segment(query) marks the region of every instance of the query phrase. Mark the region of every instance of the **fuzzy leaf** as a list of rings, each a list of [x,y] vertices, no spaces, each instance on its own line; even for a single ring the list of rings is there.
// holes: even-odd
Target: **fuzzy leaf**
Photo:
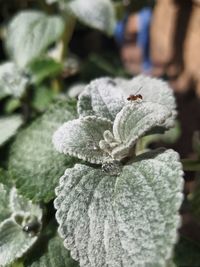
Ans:
[[[79,260],[80,266],[95,267],[115,267],[128,266],[141,267],[145,266],[158,267],[165,266],[166,260],[170,259],[173,246],[176,240],[176,230],[180,223],[178,213],[182,199],[183,174],[177,153],[171,150],[164,151],[157,151],[153,153],[144,154],[137,158],[131,165],[127,165],[120,171],[113,173],[113,171],[109,172],[109,168],[103,170],[79,164],[76,164],[74,168],[66,170],[64,175],[60,178],[60,184],[56,189],[56,193],[57,197],[54,203],[56,210],[57,208],[56,217],[59,224],[59,233],[64,240],[64,244],[67,249],[71,250],[71,255],[75,260]]]
[[[176,110],[176,106],[175,99],[173,94],[173,90],[170,88],[168,84],[160,79],[152,78],[147,76],[141,75],[138,76],[130,80],[118,78],[114,80],[117,84],[123,91],[126,98],[130,95],[133,94],[141,94],[143,98],[144,101],[146,101],[160,104],[168,108],[172,113],[169,119],[165,122],[164,126],[168,128],[174,126],[174,121],[177,114]]]
[[[23,68],[34,59],[40,56],[45,50],[51,44],[56,41],[61,35],[64,29],[64,23],[60,16],[48,16],[42,12],[36,11],[24,11],[16,15],[9,25],[8,30],[6,42],[6,46],[9,54],[20,67]]]
[[[117,115],[113,125],[113,134],[116,145],[111,152],[112,157],[119,160],[123,158],[128,156],[135,145],[137,140],[144,135],[149,131],[156,127],[161,125],[170,117],[171,113],[165,106],[159,104],[148,102],[132,102],[134,103],[127,104]]]
[[[71,267],[78,267],[79,265],[75,261],[71,259],[68,251],[64,248],[62,240],[58,237],[57,236],[53,238],[48,242],[48,247],[47,249],[40,258],[36,260],[31,263],[28,263],[33,259],[29,259],[29,262],[25,263],[25,267]],[[47,264],[48,262],[48,266]]]
[[[89,26],[105,32],[111,36],[114,32],[115,26],[116,24],[114,7],[111,1],[109,0],[83,0],[85,1],[79,0],[74,0],[69,2],[67,6],[80,21]]]
[[[98,164],[103,162],[106,156],[109,156],[104,151],[99,148],[99,143],[103,136],[104,131],[108,129],[109,131],[112,127],[112,123],[106,119],[100,118],[93,116],[89,116],[79,119],[70,121],[62,125],[55,133],[53,137],[53,142],[56,149],[58,151],[61,153],[67,154],[71,156],[74,156],[87,161]]]
[[[95,115],[101,117],[106,118],[112,121],[114,121],[115,118],[118,112],[122,109],[126,102],[122,92],[121,90],[111,78],[101,78],[93,81],[86,87],[84,91],[80,94],[78,104],[78,112],[80,116],[86,116]]]
[[[8,188],[4,185],[0,183],[0,222],[1,222],[6,219],[10,216],[11,212],[8,206],[9,200],[9,192]]]
[[[18,194],[18,193],[16,189],[17,188],[13,188],[10,192],[10,208],[13,213],[19,213],[22,211],[25,213],[30,213],[32,217],[33,216],[37,218],[39,222],[41,222],[42,216],[41,208],[38,206],[32,203],[32,201],[28,200],[22,196]]]
[[[22,124],[22,120],[21,116],[17,115],[12,115],[10,116],[0,117],[0,146],[2,145],[12,137],[15,135],[18,129]]]
[[[28,81],[28,80],[15,64],[11,62],[7,62],[1,65],[0,66],[0,99],[10,95],[18,98],[22,96],[26,88]]]
[[[65,99],[66,100],[59,101],[50,108],[44,115],[37,119],[29,126],[27,128],[20,132],[12,146],[9,159],[9,169],[15,182],[17,187],[22,194],[35,201],[42,201],[49,202],[54,196],[54,189],[57,184],[57,179],[58,175],[61,175],[67,166],[69,167],[73,166],[74,159],[61,155],[57,152],[55,150],[52,143],[52,136],[55,130],[67,120],[75,119],[76,113],[74,105]]]
[[[120,79],[103,78],[97,79],[93,81],[87,86],[83,92],[79,97],[78,108],[78,113],[82,116],[95,115],[109,119],[113,121],[120,110],[126,105],[128,101],[127,99],[129,95],[140,94],[143,96],[143,102],[151,102],[162,105],[166,108],[170,110],[171,116],[165,122],[161,127],[168,128],[173,126],[176,115],[176,107],[175,100],[172,89],[164,82],[158,79],[148,77],[143,75],[140,75],[130,80]]]
[[[35,243],[38,238],[38,234],[41,228],[42,212],[41,208],[37,205],[34,205],[31,201],[24,198],[18,194],[16,189],[14,187],[10,190],[4,185],[0,184],[0,266],[6,266],[15,260],[19,258]],[[29,228],[34,226],[34,228]]]
[[[17,224],[11,219],[7,219],[2,223],[0,225],[0,266],[4,266],[12,262],[16,259],[20,258],[35,242],[37,240],[37,236],[31,236],[22,230],[21,226]]]

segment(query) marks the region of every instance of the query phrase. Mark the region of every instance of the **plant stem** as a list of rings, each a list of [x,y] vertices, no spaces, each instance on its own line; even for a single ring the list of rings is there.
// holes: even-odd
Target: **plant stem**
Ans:
[[[146,149],[145,143],[143,138],[142,138],[138,140],[136,144],[136,150],[135,148],[136,154],[137,155],[142,152]]]
[[[68,51],[69,43],[71,39],[75,28],[75,24],[76,20],[74,16],[70,14],[64,14],[63,17],[65,21],[65,28],[62,36],[61,39],[58,44],[58,53],[56,57],[56,60],[61,63],[64,64],[66,58],[68,54]],[[52,85],[54,89],[57,93],[62,91],[63,87],[63,82],[60,76],[59,78],[55,79],[52,81]]]
[[[59,50],[58,61],[63,64],[65,59],[68,55],[69,48],[68,50],[70,40],[71,40],[75,27],[76,19],[73,15],[69,14],[65,15],[63,15],[63,16],[65,20],[65,28],[62,36],[60,41],[58,45],[59,46]]]

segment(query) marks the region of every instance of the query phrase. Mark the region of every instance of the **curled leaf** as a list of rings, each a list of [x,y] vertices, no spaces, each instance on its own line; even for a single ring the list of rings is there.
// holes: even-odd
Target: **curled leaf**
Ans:
[[[129,156],[134,153],[133,149],[135,145],[137,140],[141,137],[145,135],[145,133],[154,128],[161,125],[170,117],[171,113],[165,106],[159,104],[148,102],[133,102],[126,105],[124,107],[117,115],[114,122],[113,127],[113,141],[110,136],[108,141],[104,133],[104,138],[107,144],[108,148],[106,148],[110,155],[115,159],[120,160],[124,158]],[[101,143],[101,148],[104,149],[105,143]]]

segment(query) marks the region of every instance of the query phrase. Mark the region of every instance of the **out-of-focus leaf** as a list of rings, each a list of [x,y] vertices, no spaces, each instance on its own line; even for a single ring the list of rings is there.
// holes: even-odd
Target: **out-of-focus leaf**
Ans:
[[[52,136],[56,129],[63,124],[63,123],[76,117],[76,111],[73,103],[65,99],[60,101],[59,101],[50,107],[45,114],[36,120],[29,126],[27,128],[20,132],[11,148],[9,159],[9,169],[18,189],[19,189],[20,193],[35,201],[40,201],[49,202],[54,196],[54,189],[57,184],[57,177],[62,174],[65,168],[73,166],[74,160],[70,157],[58,153],[54,148],[52,142]]]
[[[82,92],[84,89],[86,85],[83,83],[77,83],[79,84],[75,84],[70,87],[67,92],[67,95],[72,98],[75,98],[79,96]]]
[[[10,116],[0,117],[0,145],[2,145],[12,137],[15,135],[18,129],[22,124],[23,123],[22,119],[20,115],[12,115]]]
[[[61,72],[63,68],[62,64],[61,64],[57,62],[51,58],[40,58],[42,59],[38,59],[32,62],[29,67],[29,71],[31,75],[31,81],[37,85],[41,83],[44,79],[49,78],[55,77],[57,74],[61,73]]]
[[[5,63],[0,65],[0,99],[10,95],[15,97],[18,98],[22,96],[26,88],[28,83],[28,79],[13,62],[7,62]]]
[[[114,31],[116,23],[114,5],[113,7],[112,1],[108,0],[83,0],[85,1],[79,0],[72,0],[74,1],[69,1],[69,2],[66,7],[82,22],[87,25],[105,32],[110,35],[114,33]]]
[[[21,106],[21,103],[19,99],[9,98],[11,99],[8,99],[5,105],[5,109],[4,109],[7,114],[11,114],[12,113]]]
[[[11,215],[11,210],[9,208],[9,191],[8,187],[4,185],[1,182],[0,184],[0,223],[6,219]],[[1,174],[2,176],[2,173]]]
[[[44,53],[48,46],[59,39],[63,32],[64,28],[64,23],[61,17],[57,16],[49,16],[41,12],[37,11],[23,11],[15,16],[9,25],[7,34],[6,43],[7,50],[12,59],[16,62],[19,67],[23,68],[29,63],[39,56]]]
[[[46,110],[55,97],[56,95],[54,91],[47,87],[43,86],[38,86],[35,91],[34,94],[33,101],[32,99],[32,104],[34,108],[40,111],[42,111]]]

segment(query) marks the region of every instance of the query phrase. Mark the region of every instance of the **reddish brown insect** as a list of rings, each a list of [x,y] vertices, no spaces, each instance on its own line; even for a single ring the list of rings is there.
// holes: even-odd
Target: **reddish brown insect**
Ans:
[[[136,94],[138,95],[131,95],[126,99],[129,101],[135,101],[140,99],[141,101],[143,98],[141,94]]]

